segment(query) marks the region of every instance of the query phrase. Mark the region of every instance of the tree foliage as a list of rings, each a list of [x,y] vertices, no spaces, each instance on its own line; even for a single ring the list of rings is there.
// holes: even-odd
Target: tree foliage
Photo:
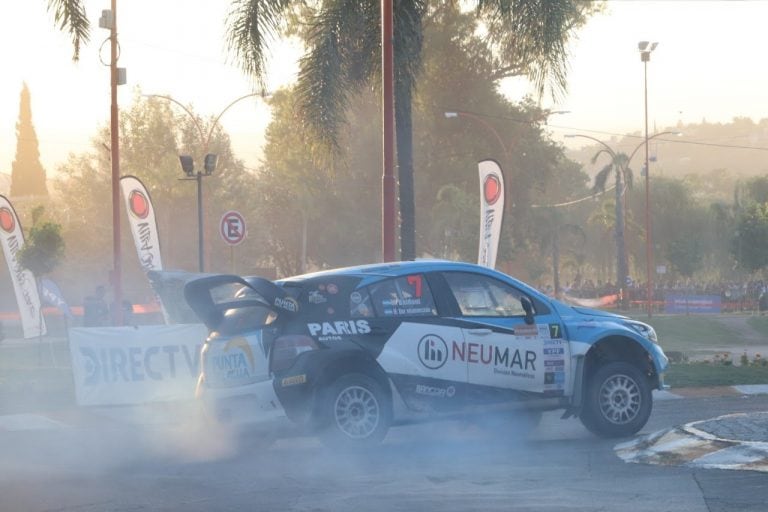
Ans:
[[[40,161],[39,143],[34,126],[32,122],[31,96],[26,83],[24,82],[20,96],[19,118],[16,127],[17,146],[15,158],[12,164],[12,178],[10,195],[14,197],[31,196],[47,196],[46,173]]]
[[[749,271],[758,271],[768,266],[768,203],[753,203],[747,207],[738,220],[736,232],[732,242],[732,252],[740,266]]]
[[[38,207],[33,212],[34,222],[25,241],[24,247],[19,251],[18,258],[19,264],[33,273],[37,278],[50,273],[60,264],[64,256],[65,244],[61,232],[61,225],[50,221],[43,222],[40,220],[43,213],[43,207]]]

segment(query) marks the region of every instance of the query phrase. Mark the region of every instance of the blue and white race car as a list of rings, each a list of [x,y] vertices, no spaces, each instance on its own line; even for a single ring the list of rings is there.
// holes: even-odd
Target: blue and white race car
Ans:
[[[591,432],[608,438],[632,435],[644,426],[652,410],[652,389],[663,389],[663,377],[668,361],[650,325],[610,313],[566,305],[503,273],[473,264],[442,261],[417,261],[360,266],[319,272],[275,281],[229,275],[212,275],[189,281],[183,290],[188,304],[211,331],[201,353],[201,372],[196,393],[211,415],[222,420],[259,423],[285,417],[312,430],[328,441],[361,444],[380,441],[393,424],[405,418],[475,411],[492,406],[514,407],[522,414],[539,414],[543,410],[565,409],[564,417],[577,415]]]

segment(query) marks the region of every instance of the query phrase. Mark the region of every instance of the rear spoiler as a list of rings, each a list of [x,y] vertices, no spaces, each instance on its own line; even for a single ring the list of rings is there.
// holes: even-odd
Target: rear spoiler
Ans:
[[[154,270],[147,273],[150,284],[162,303],[167,314],[169,322],[173,324],[178,324],[199,323],[200,320],[196,313],[190,308],[184,297],[184,288],[187,282],[203,277],[211,274],[196,273],[176,270],[166,271],[156,271]]]
[[[210,275],[188,281],[184,287],[184,296],[188,305],[210,330],[216,330],[220,324],[225,311],[234,309],[257,306],[265,306],[277,312],[293,314],[298,313],[298,304],[296,300],[289,296],[283,288],[266,279],[257,277],[248,277],[244,278],[234,275]],[[249,289],[256,293],[256,297],[249,298],[241,294],[243,289],[237,293],[216,302],[212,294],[213,290],[222,286],[232,284],[242,285],[244,289]]]

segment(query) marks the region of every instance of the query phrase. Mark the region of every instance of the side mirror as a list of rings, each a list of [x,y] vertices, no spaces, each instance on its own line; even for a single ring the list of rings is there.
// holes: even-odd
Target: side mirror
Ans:
[[[531,326],[534,322],[533,309],[533,305],[531,300],[527,296],[523,296],[520,300],[522,306],[525,312],[525,323]]]

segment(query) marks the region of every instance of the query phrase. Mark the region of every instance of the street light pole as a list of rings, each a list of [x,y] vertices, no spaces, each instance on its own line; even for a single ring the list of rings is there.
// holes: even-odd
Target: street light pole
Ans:
[[[382,57],[382,137],[383,147],[382,204],[382,258],[384,262],[391,262],[395,260],[396,198],[395,190],[396,182],[394,174],[395,118],[394,91],[394,27],[393,0],[381,0],[381,35]]]
[[[650,180],[648,136],[648,98],[647,75],[647,63],[649,62],[651,52],[658,46],[657,42],[650,43],[647,41],[640,41],[638,45],[644,68],[644,107],[645,129],[645,196],[646,252],[647,274],[647,314],[650,319],[652,315],[653,283],[653,277],[652,273],[653,267],[652,234],[652,228],[650,212]]]
[[[502,149],[505,161],[504,164],[505,166],[509,164],[509,153],[505,143],[496,129],[487,121],[483,117],[469,112],[457,111],[445,111],[444,115],[446,119],[450,119],[460,117],[466,117],[475,120],[481,124],[489,131],[493,134]]]
[[[203,208],[202,177],[211,175],[215,169],[217,159],[217,155],[208,153],[211,137],[216,126],[223,115],[234,105],[244,99],[255,96],[268,97],[268,93],[250,93],[237,98],[229,103],[214,119],[206,135],[196,116],[183,104],[170,96],[164,95],[148,94],[144,97],[164,99],[178,105],[191,118],[198,132],[200,140],[203,144],[204,164],[204,172],[198,171],[194,173],[194,163],[192,157],[188,155],[179,156],[183,171],[188,176],[180,180],[197,180],[197,206],[198,228],[198,264],[199,272],[203,273],[205,268],[204,255],[204,229]]]
[[[116,0],[111,0],[109,10],[103,10],[99,22],[99,26],[110,31],[109,39],[110,43],[110,94],[111,98],[110,115],[110,126],[111,178],[111,188],[113,231],[113,270],[110,278],[113,289],[113,323],[118,326],[123,324],[121,246],[119,185],[120,179],[119,154],[119,113],[117,97],[117,86],[125,84],[125,69],[116,67],[119,56],[119,50],[117,38],[116,13]]]

